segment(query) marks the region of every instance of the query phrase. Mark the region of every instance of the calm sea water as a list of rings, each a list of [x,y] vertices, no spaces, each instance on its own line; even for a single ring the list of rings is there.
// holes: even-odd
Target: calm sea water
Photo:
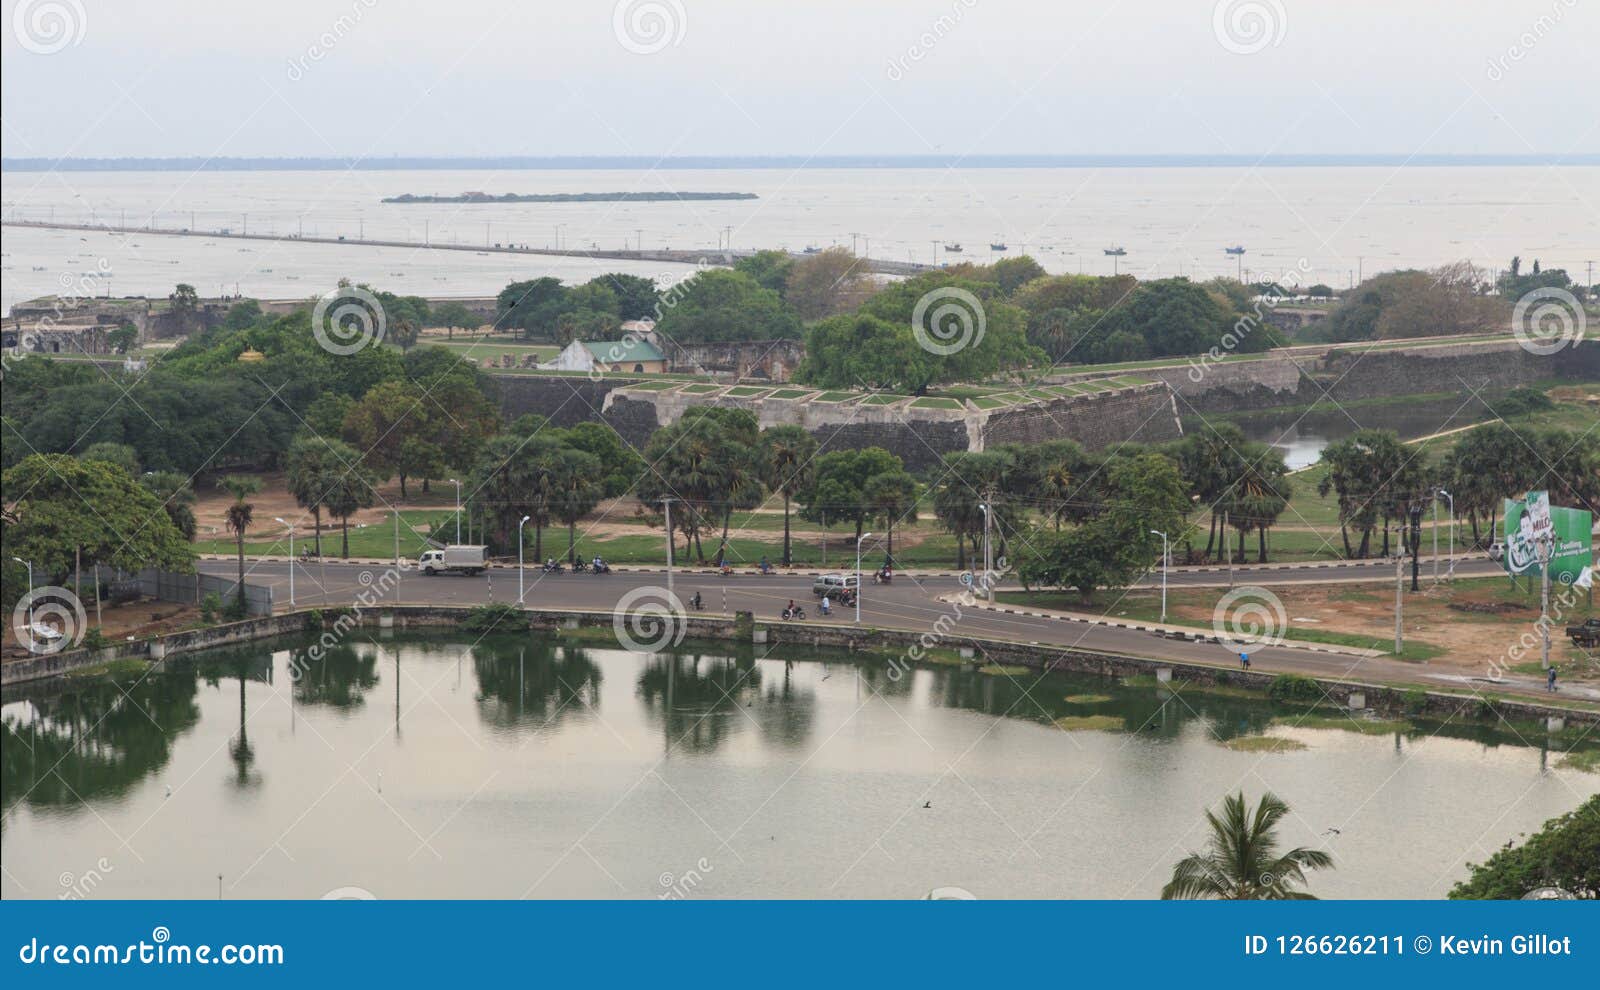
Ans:
[[[351,887],[382,897],[921,897],[937,886],[960,886],[982,897],[1155,897],[1176,859],[1202,842],[1202,812],[1230,790],[1275,791],[1294,807],[1282,840],[1329,850],[1338,868],[1315,876],[1313,890],[1328,897],[1437,897],[1494,849],[1600,791],[1600,777],[1560,768],[1541,738],[1492,737],[1473,727],[1427,725],[1403,735],[1268,726],[1275,709],[1257,702],[1080,677],[997,676],[947,668],[921,668],[897,680],[834,656],[761,656],[728,646],[658,656],[510,636],[475,643],[362,635],[290,678],[291,641],[207,654],[144,677],[43,684],[5,693],[0,892],[7,897],[217,897],[260,897],[314,897]],[[1301,740],[1305,751],[1270,755],[1226,750],[1221,740],[1262,731]],[[1119,718],[1127,731],[1059,731],[1052,719],[1091,713]]]
[[[1120,269],[1144,276],[1235,274],[1238,266],[1222,249],[1243,244],[1249,273],[1343,286],[1359,273],[1468,258],[1483,266],[1503,266],[1513,254],[1580,273],[1600,252],[1591,205],[1600,199],[1600,167],[1440,167],[897,169],[622,171],[420,171],[179,173],[13,173],[0,176],[0,210],[8,217],[349,236],[455,243],[516,242],[542,246],[671,248],[851,246],[875,256],[924,262],[998,257],[990,242],[1004,242],[1010,255],[1026,250],[1054,272],[1110,273],[1109,246],[1126,248]],[[87,272],[109,269],[95,284],[116,294],[167,293],[177,281],[266,298],[292,298],[324,291],[343,275],[403,292],[434,296],[492,294],[514,279],[553,275],[574,281],[618,269],[670,279],[687,273],[683,266],[481,256],[465,253],[29,231],[6,230],[0,305],[55,291]],[[432,205],[381,204],[381,198],[407,192],[453,194],[470,190],[493,192],[700,191],[755,192],[760,199],[725,203]],[[959,256],[942,249],[953,242],[964,246]]]

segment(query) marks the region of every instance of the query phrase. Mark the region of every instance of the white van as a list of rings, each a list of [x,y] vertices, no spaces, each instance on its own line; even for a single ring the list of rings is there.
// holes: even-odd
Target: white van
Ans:
[[[858,586],[857,576],[853,574],[848,575],[835,573],[820,575],[814,580],[812,591],[814,596],[820,598],[825,594],[832,598],[838,598],[843,591],[848,590],[852,592],[856,591]]]

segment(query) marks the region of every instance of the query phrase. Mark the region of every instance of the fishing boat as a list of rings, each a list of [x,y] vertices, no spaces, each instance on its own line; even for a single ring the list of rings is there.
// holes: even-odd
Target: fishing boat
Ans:
[[[945,244],[943,249],[948,253],[962,253],[963,249],[962,245],[958,242],[955,243]]]
[[[999,252],[1008,251],[1008,246],[1003,242],[991,242],[989,246],[991,251]]]
[[[1122,257],[1127,255],[1127,251],[1123,248],[1119,246],[1104,249],[1104,255],[1115,257]]]
[[[1224,247],[1225,254],[1239,256],[1245,255],[1246,251],[1245,247],[1242,246]]]
[[[820,252],[820,248],[814,245],[808,245],[803,250],[803,254],[810,255],[816,254]]]

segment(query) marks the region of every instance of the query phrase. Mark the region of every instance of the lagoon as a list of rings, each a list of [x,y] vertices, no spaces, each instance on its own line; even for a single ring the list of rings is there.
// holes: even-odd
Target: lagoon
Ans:
[[[1338,868],[1312,876],[1312,891],[1326,897],[1437,898],[1500,845],[1600,792],[1600,776],[1560,766],[1562,745],[1528,726],[1495,732],[1477,723],[1331,728],[1259,699],[1093,677],[927,665],[893,678],[884,663],[804,650],[694,643],[660,655],[622,650],[607,638],[392,636],[365,630],[315,663],[296,638],[200,654],[155,669],[29,685],[5,692],[0,891],[5,897],[302,898],[369,895],[383,898],[922,897],[935,887],[959,887],[979,897],[1153,898],[1182,854],[1200,843],[1203,811],[1230,790],[1275,791],[1294,808],[1284,840],[1330,850]],[[1292,753],[1228,749],[1228,741],[1265,734],[1304,745]]]

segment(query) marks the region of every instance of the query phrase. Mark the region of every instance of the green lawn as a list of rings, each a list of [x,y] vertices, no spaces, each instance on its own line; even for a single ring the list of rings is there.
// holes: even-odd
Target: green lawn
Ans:
[[[424,537],[433,523],[442,527],[453,521],[454,511],[433,509],[402,510],[399,540],[401,556],[415,558],[426,545]],[[395,533],[392,520],[363,527],[352,526],[349,532],[350,552],[352,557],[388,558],[393,556],[395,548]],[[246,541],[245,548],[246,555],[284,555],[288,553],[287,539],[272,541]],[[199,553],[236,554],[236,543],[225,537],[195,541],[194,547]],[[341,549],[341,532],[336,528],[323,531],[323,551],[330,559],[338,555]],[[295,554],[311,544],[311,539],[298,534],[295,541]]]

